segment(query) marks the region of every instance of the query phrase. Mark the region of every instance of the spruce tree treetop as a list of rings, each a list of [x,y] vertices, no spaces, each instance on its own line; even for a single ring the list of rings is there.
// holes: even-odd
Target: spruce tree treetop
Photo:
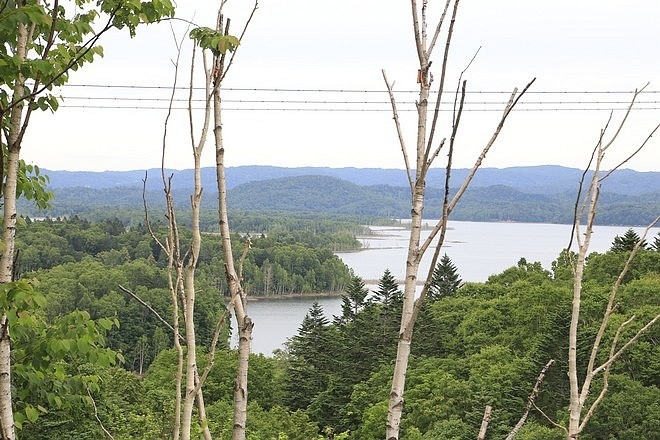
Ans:
[[[655,250],[656,251],[660,252],[660,231],[654,238],[654,240],[651,246],[651,248]]]
[[[402,303],[403,299],[403,293],[400,289],[397,281],[391,273],[389,269],[385,269],[383,276],[379,279],[378,288],[374,293],[374,301],[387,307],[398,303]]]
[[[442,297],[454,295],[462,283],[462,281],[458,274],[457,268],[452,262],[446,253],[445,253],[436,266],[434,270],[430,288],[429,289],[429,299],[432,301],[436,301]]]
[[[640,240],[640,236],[630,227],[623,236],[616,236],[613,241],[610,251],[617,252],[628,252],[632,251],[635,246]],[[645,240],[641,244],[641,248],[647,248],[647,244]]]
[[[348,286],[347,286],[345,294],[342,295],[342,303],[341,307],[342,311],[342,315],[336,319],[336,322],[341,324],[353,321],[361,309],[364,307],[366,298],[369,292],[360,276],[353,276]]]

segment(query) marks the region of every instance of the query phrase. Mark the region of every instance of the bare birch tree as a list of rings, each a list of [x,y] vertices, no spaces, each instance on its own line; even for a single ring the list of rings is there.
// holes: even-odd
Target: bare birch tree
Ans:
[[[166,218],[168,222],[168,232],[164,242],[159,239],[153,230],[149,218],[149,211],[145,201],[146,224],[152,237],[168,257],[168,284],[173,308],[172,325],[163,319],[157,312],[132,292],[120,286],[122,290],[128,293],[146,307],[172,331],[178,356],[177,369],[175,376],[175,404],[172,434],[174,439],[190,440],[191,435],[193,407],[196,401],[200,426],[205,440],[212,440],[207,421],[202,387],[214,363],[215,353],[221,330],[227,317],[228,308],[218,320],[209,349],[209,359],[200,377],[197,363],[194,312],[196,292],[195,287],[195,272],[201,247],[200,212],[203,188],[201,178],[201,156],[207,139],[211,116],[211,74],[208,68],[206,54],[202,52],[206,99],[203,114],[203,121],[199,141],[195,140],[193,109],[192,105],[194,85],[196,44],[193,48],[191,63],[188,105],[188,112],[191,147],[193,158],[193,193],[191,197],[191,242],[188,248],[183,252],[172,194],[172,176],[167,177],[165,173],[165,154],[168,126],[175,94],[182,43],[175,39],[177,50],[177,57],[174,62],[175,78],[163,132],[161,174],[166,203]],[[180,332],[180,315],[184,321],[184,337]],[[185,387],[183,387],[184,367],[184,348],[182,341],[185,345]],[[234,49],[227,45],[227,49]]]
[[[171,330],[173,334],[174,345],[178,354],[177,371],[175,377],[175,406],[172,433],[174,439],[190,440],[191,433],[193,408],[196,400],[200,421],[206,440],[211,438],[206,419],[204,403],[197,363],[197,359],[194,314],[196,292],[195,287],[195,272],[201,246],[201,234],[199,225],[200,207],[203,189],[201,179],[201,154],[205,145],[210,121],[210,108],[207,103],[199,141],[195,141],[192,105],[193,81],[195,61],[195,51],[193,46],[188,110],[191,146],[193,158],[193,193],[191,197],[191,243],[185,250],[182,245],[172,195],[172,176],[167,177],[165,170],[165,156],[168,126],[176,87],[182,42],[176,42],[178,56],[174,62],[174,80],[169,108],[164,125],[162,144],[161,176],[166,202],[167,235],[164,242],[160,240],[152,229],[145,200],[146,224],[153,238],[168,257],[168,283],[173,309]],[[218,340],[216,335],[210,349],[212,353]],[[183,337],[180,332],[180,315],[183,319]],[[208,74],[206,80],[206,90],[210,88]],[[181,384],[185,369],[185,387]],[[185,363],[184,360],[184,349],[181,342],[185,343]]]
[[[514,89],[491,136],[487,141],[473,167],[455,195],[450,200],[449,191],[453,154],[465,98],[466,82],[459,82],[461,91],[456,96],[448,146],[445,138],[437,142],[435,137],[440,113],[440,104],[445,84],[450,48],[460,0],[447,0],[442,13],[430,36],[427,32],[428,19],[427,14],[429,0],[422,0],[421,5],[415,0],[411,0],[413,30],[419,65],[418,73],[419,95],[417,102],[417,129],[415,147],[415,162],[411,163],[402,127],[398,116],[393,86],[383,70],[383,75],[392,106],[393,116],[407,174],[411,195],[411,229],[407,254],[404,290],[404,301],[391,391],[389,400],[386,436],[388,440],[398,439],[404,400],[403,400],[406,376],[415,321],[431,283],[433,269],[436,264],[445,236],[449,216],[466,190],[501,131],[508,116],[533,81],[528,84],[521,93]],[[448,149],[444,190],[444,197],[441,219],[437,222],[427,238],[423,240],[421,235],[427,176],[429,170],[443,148]],[[429,100],[433,78],[431,72],[432,54],[443,30],[445,34],[442,63],[440,67],[438,91],[434,108],[429,109]],[[420,297],[415,301],[416,286],[421,259],[437,238],[434,254]]]
[[[651,223],[635,246],[611,289],[601,322],[592,345],[581,385],[579,380],[577,351],[579,342],[578,326],[579,326],[583,276],[588,251],[594,227],[598,202],[603,181],[641,150],[660,127],[660,124],[655,127],[636,150],[623,161],[607,172],[603,171],[603,165],[606,153],[618,138],[633,108],[635,101],[644,88],[635,92],[627,111],[609,140],[605,139],[612,116],[601,132],[589,164],[584,172],[575,207],[573,230],[568,250],[575,239],[577,246],[577,256],[570,262],[573,273],[573,295],[571,321],[569,331],[568,371],[570,395],[569,406],[569,421],[567,427],[561,426],[565,431],[568,440],[576,440],[607,393],[609,375],[612,365],[628,347],[632,344],[659,319],[659,314],[638,329],[632,337],[619,345],[620,333],[635,320],[635,315],[623,322],[616,330],[608,352],[602,361],[601,350],[604,335],[609,326],[611,317],[616,308],[616,298],[619,289],[634,257],[651,227],[658,223],[660,216]],[[594,379],[602,373],[602,386],[595,399],[586,407],[587,399],[591,392]],[[593,173],[582,198],[582,185],[589,170]],[[584,232],[581,231],[584,221]]]
[[[224,15],[223,8],[228,0],[221,0],[218,12],[215,30],[204,28],[196,29],[193,36],[202,47],[213,52],[213,63],[210,74],[212,88],[207,99],[211,100],[213,108],[217,187],[218,191],[218,213],[225,274],[234,312],[238,334],[238,365],[234,388],[233,440],[244,440],[246,436],[248,390],[248,371],[252,337],[253,323],[247,312],[247,297],[242,285],[242,262],[250,245],[249,237],[246,241],[243,254],[237,265],[233,253],[228,219],[227,200],[227,189],[225,171],[225,147],[223,137],[221,85],[232,65],[236,51],[258,7],[257,0],[245,22],[239,38],[230,35],[231,20]]]

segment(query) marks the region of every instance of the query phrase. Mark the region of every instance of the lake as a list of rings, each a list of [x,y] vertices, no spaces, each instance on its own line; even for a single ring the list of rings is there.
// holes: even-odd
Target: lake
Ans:
[[[515,223],[498,223],[450,221],[441,253],[446,253],[457,267],[459,274],[463,281],[480,282],[486,281],[489,276],[517,264],[522,256],[529,262],[539,261],[545,269],[550,269],[551,263],[568,244],[571,229],[569,225]],[[286,339],[296,334],[302,320],[314,301],[319,301],[329,319],[341,313],[340,298],[319,297],[249,301],[248,312],[255,324],[253,335],[253,352],[270,355],[274,349],[281,348]],[[372,227],[373,235],[359,238],[364,247],[362,251],[337,254],[355,273],[368,282],[367,287],[373,290],[385,269],[389,269],[396,278],[401,280],[404,276],[409,231],[403,227]],[[595,226],[589,251],[602,252],[608,250],[615,236],[624,234],[629,227],[623,226]],[[431,254],[430,250],[422,262],[419,279],[424,278],[430,264]],[[651,241],[659,229],[655,228],[648,234],[647,241]],[[640,236],[645,228],[633,228]]]

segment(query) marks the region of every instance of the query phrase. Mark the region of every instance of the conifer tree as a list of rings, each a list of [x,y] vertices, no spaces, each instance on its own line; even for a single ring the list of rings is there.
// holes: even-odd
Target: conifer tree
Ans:
[[[436,301],[442,297],[454,295],[462,283],[462,281],[458,274],[458,270],[446,253],[445,253],[434,269],[430,287],[429,288],[429,301]]]
[[[330,347],[330,330],[329,321],[325,316],[322,306],[315,301],[304,318],[297,334],[286,343],[286,348],[289,355],[289,364],[286,370],[285,386],[286,392],[286,403],[291,410],[306,409],[315,397],[327,388],[328,380],[327,370],[332,351]]]
[[[623,236],[615,236],[610,251],[617,252],[628,252],[632,251],[635,246],[640,240],[639,235],[630,227]],[[641,248],[646,248],[647,244],[644,239],[641,244]]]
[[[378,284],[378,290],[374,292],[374,301],[383,305],[387,308],[403,302],[403,294],[396,280],[389,269],[385,269],[384,273]]]
[[[353,276],[348,286],[344,295],[342,295],[342,306],[341,304],[342,313],[341,317],[336,318],[336,323],[341,324],[345,324],[354,320],[358,313],[362,310],[365,305],[366,298],[369,292],[360,276]]]

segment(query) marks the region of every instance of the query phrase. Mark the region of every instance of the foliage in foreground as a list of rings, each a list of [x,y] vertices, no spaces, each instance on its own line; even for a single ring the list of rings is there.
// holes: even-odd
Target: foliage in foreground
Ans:
[[[460,284],[458,270],[447,257],[438,264],[437,292],[422,310],[414,344],[402,430],[406,440],[476,438],[485,405],[494,406],[489,432],[490,439],[504,438],[519,418],[540,368],[551,358],[557,360],[545,379],[536,404],[551,418],[560,422],[566,418],[566,351],[571,292],[570,272],[560,257],[549,271],[522,258],[517,265],[490,277],[487,282]],[[67,332],[94,318],[91,346],[110,357],[98,366],[90,356],[65,356],[53,365],[80,382],[70,382],[67,391],[36,382],[26,372],[23,376],[33,385],[19,381],[33,361],[24,357],[17,369],[16,384],[26,398],[22,438],[94,439],[105,437],[99,421],[117,439],[168,438],[172,421],[175,357],[169,333],[136,304],[117,313],[120,329],[103,317],[112,316],[118,304],[132,301],[102,287],[125,282],[156,303],[165,293],[152,286],[163,281],[155,256],[125,261],[118,257],[131,251],[112,249],[40,273],[42,291],[48,292],[41,301],[43,329],[83,353],[87,349]],[[317,304],[309,312],[298,332],[275,357],[251,356],[248,439],[381,439],[398,328],[396,317],[401,310],[401,292],[388,270],[372,292],[355,276],[347,282],[340,316],[328,317]],[[580,438],[584,439],[621,438],[649,439],[660,430],[660,393],[659,330],[655,327],[624,354],[611,373],[609,394]],[[637,326],[660,309],[660,254],[650,245],[637,256],[621,290],[620,305],[613,319],[616,325],[635,313]],[[580,349],[586,352],[588,339],[595,334],[611,284],[624,263],[626,252],[617,249],[589,256],[584,287],[582,332],[587,339]],[[237,353],[224,347],[218,353],[204,390],[211,432],[218,439],[231,439],[231,403]],[[560,440],[565,435],[534,410],[517,438],[525,440]],[[200,298],[200,369],[206,365],[208,336],[218,310],[203,294]],[[126,354],[124,368],[112,365],[113,353],[102,348],[105,340],[113,347],[119,336],[127,338],[123,346],[114,346]],[[145,341],[139,333],[150,326],[155,333]],[[135,365],[149,352],[141,376]],[[30,386],[53,393],[50,401]],[[61,315],[71,307],[90,311]],[[38,338],[26,330],[26,337],[37,343]],[[612,340],[615,331],[610,328],[605,339]],[[59,404],[54,397],[73,397]],[[121,232],[113,243],[122,243]],[[57,379],[57,371],[48,376]]]

